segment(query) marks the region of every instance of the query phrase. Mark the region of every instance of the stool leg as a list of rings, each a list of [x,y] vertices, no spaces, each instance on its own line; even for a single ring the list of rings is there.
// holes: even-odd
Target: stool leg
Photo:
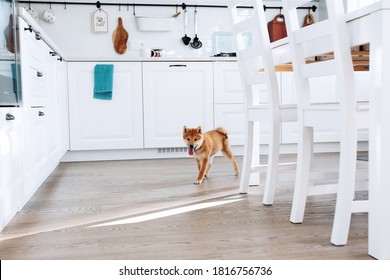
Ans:
[[[272,205],[274,201],[275,192],[277,187],[279,163],[280,139],[280,121],[275,121],[272,125],[270,133],[270,139],[268,155],[268,163],[267,170],[266,181],[264,189],[263,204],[266,205]]]
[[[350,131],[348,135],[347,129],[343,129],[341,132],[340,147],[340,156],[339,179],[338,185],[336,205],[333,225],[331,238],[331,242],[335,245],[343,245],[347,244],[352,212],[352,205],[354,197],[355,189],[356,164],[357,142],[357,131]]]
[[[251,174],[251,169],[253,153],[254,135],[254,122],[248,120],[247,124],[247,128],[246,130],[244,150],[243,161],[241,176],[239,191],[240,193],[244,194],[248,192],[249,185],[249,181]]]
[[[305,207],[309,184],[310,166],[312,157],[313,149],[313,127],[303,127],[300,133],[298,144],[298,152],[297,165],[296,176],[292,208],[290,216],[290,221],[293,223],[302,223],[303,221]]]
[[[249,186],[259,186],[260,184],[260,171],[256,171],[256,173],[253,169],[253,167],[260,166],[260,137],[259,133],[260,129],[260,125],[259,122],[254,122],[253,131],[253,149],[252,151],[251,172],[249,180]]]

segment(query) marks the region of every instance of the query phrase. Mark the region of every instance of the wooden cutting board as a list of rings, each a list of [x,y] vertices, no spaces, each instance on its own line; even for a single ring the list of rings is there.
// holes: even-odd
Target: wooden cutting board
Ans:
[[[112,36],[113,40],[114,47],[115,51],[119,54],[123,54],[125,53],[127,49],[128,33],[123,26],[122,18],[120,16],[118,19],[118,25]]]
[[[14,53],[15,51],[15,44],[13,28],[13,16],[14,15],[10,14],[8,26],[4,29],[4,33],[3,31],[6,41],[6,47],[9,52]]]

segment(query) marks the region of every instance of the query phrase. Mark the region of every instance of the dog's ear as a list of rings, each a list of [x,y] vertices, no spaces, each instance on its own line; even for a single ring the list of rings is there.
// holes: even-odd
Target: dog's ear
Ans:
[[[187,126],[184,125],[183,129],[183,133],[186,133],[188,130]]]
[[[200,133],[202,133],[202,127],[200,126],[197,127],[197,132]]]

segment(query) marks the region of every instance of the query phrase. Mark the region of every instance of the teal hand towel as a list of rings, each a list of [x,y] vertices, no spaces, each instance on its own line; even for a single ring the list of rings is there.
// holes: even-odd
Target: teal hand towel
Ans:
[[[113,71],[114,65],[110,64],[96,64],[94,70],[94,92],[93,97],[98,99],[111,100],[112,100],[113,78]]]
[[[13,83],[13,92],[17,94],[17,97],[20,97],[21,93],[21,65],[19,64],[12,63],[11,66],[11,71]]]

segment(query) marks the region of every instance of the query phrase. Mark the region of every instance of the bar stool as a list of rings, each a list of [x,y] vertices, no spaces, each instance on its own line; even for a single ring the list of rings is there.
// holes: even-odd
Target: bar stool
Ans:
[[[299,133],[296,177],[290,221],[294,223],[302,223],[303,219],[307,195],[337,193],[336,207],[331,237],[331,242],[336,245],[343,245],[347,243],[351,217],[352,212],[368,212],[368,201],[354,201],[357,148],[357,137],[358,129],[368,129],[369,102],[360,103],[356,101],[354,74],[348,33],[343,5],[343,1],[326,0],[327,19],[308,26],[301,28],[296,8],[311,1],[304,0],[296,1],[283,0],[283,6],[286,19],[287,30],[291,52],[297,91],[298,119],[298,129]],[[335,129],[339,131],[340,139],[340,154],[338,180],[337,184],[309,186],[310,169],[313,155],[313,128]],[[338,100],[334,103],[324,104],[313,104],[310,96],[313,92],[310,87],[310,79],[322,76],[334,76],[336,83],[335,89]],[[306,61],[314,56],[330,52],[334,53],[334,59],[310,63]]]
[[[297,121],[297,111],[296,104],[281,104],[279,94],[279,87],[274,63],[289,59],[289,55],[285,53],[289,51],[285,39],[275,42],[271,45],[262,1],[240,1],[229,5],[233,26],[233,33],[235,40],[238,60],[244,96],[245,124],[246,131],[242,172],[239,192],[247,193],[251,175],[258,174],[260,169],[259,160],[259,126],[267,122],[270,128],[269,135],[268,162],[263,200],[263,204],[268,205],[273,204],[278,175],[281,123]],[[244,5],[253,6],[253,9],[240,9]],[[241,16],[240,12],[251,12],[251,15]]]

